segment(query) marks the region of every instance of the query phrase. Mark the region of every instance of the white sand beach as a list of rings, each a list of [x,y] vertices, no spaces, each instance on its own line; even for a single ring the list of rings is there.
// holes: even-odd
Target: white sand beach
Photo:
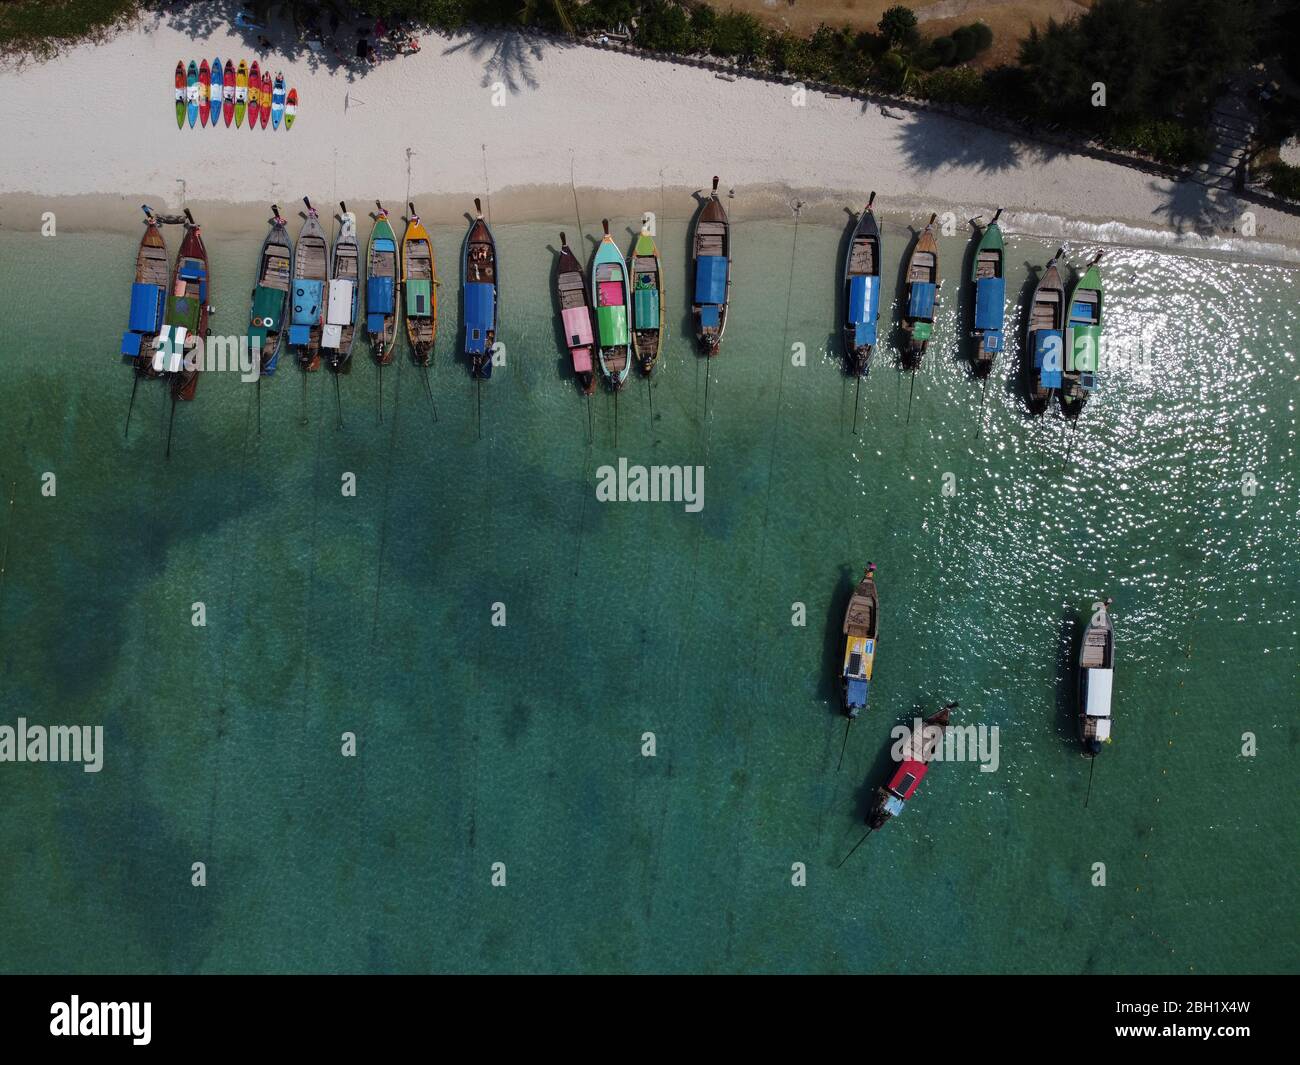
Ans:
[[[786,211],[796,197],[828,217],[876,190],[881,211],[915,216],[952,209],[960,219],[1002,205],[1015,229],[1051,237],[1077,235],[1133,243],[1186,243],[1200,247],[1294,248],[1300,241],[1300,219],[1191,183],[1168,182],[1135,169],[1024,142],[945,115],[893,110],[809,91],[805,106],[794,106],[792,88],[748,79],[725,80],[706,70],[527,36],[425,36],[420,53],[384,61],[360,75],[315,56],[294,60],[250,50],[246,38],[218,31],[197,39],[170,22],[148,20],[97,44],[83,44],[46,63],[9,61],[0,70],[0,101],[6,150],[0,157],[0,227],[35,230],[46,201],[62,197],[61,208],[105,226],[104,197],[167,208],[233,205],[313,198],[401,204],[409,194],[432,221],[459,218],[472,195],[487,195],[498,221],[564,217],[573,207],[572,181],[593,216],[604,208],[601,194],[702,188],[715,172],[735,195],[737,217]],[[301,96],[297,123],[288,131],[176,127],[172,90],[176,61],[221,56],[268,62]],[[670,195],[664,202],[670,214],[689,214],[690,198]],[[1246,211],[1254,215],[1254,235],[1236,238]]]

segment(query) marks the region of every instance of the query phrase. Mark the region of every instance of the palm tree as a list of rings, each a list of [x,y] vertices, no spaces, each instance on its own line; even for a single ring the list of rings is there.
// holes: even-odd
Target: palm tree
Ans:
[[[550,0],[550,4],[563,29],[572,35],[575,31],[574,26],[565,6],[564,0]],[[531,24],[535,18],[539,0],[523,0],[523,5],[519,14],[519,21],[525,25]]]

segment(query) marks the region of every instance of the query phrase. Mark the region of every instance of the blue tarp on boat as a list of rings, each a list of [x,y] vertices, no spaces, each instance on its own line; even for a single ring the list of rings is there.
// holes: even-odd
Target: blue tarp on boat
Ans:
[[[394,279],[390,277],[370,277],[367,282],[367,308],[369,312],[380,312],[384,314],[391,314],[394,307]]]
[[[848,679],[845,698],[847,706],[854,708],[861,708],[866,706],[869,688],[868,680],[856,679]]]
[[[395,244],[393,240],[386,238],[379,238],[374,241],[374,247],[377,252],[395,252]]]
[[[988,352],[995,353],[1004,350],[1003,346],[1004,338],[1002,330],[989,330],[983,332],[983,346]]]
[[[694,302],[701,305],[710,304],[722,305],[726,300],[728,262],[726,258],[721,256],[703,256],[697,259]]]
[[[700,323],[702,328],[717,328],[720,322],[720,311],[718,306],[714,305],[706,305],[701,307],[700,312]]]
[[[186,280],[198,280],[204,277],[205,273],[203,264],[196,260],[187,259],[182,264],[179,271],[180,278]]]
[[[141,333],[156,334],[161,323],[163,306],[163,290],[161,286],[142,283],[134,283],[132,289],[129,322],[129,330]]]
[[[465,342],[466,352],[470,354],[484,354],[487,348],[487,333],[494,329],[494,286],[488,283],[479,282],[466,284],[464,293],[465,311]]]
[[[1000,277],[986,277],[978,280],[976,284],[976,301],[974,323],[976,330],[1001,330],[1004,323],[1005,280]]]
[[[124,356],[137,357],[140,353],[142,342],[142,334],[133,332],[127,332],[123,334],[121,346],[121,354]]]
[[[295,326],[318,324],[321,318],[321,304],[323,283],[318,280],[299,279],[294,281],[292,294],[293,308],[292,321]],[[300,343],[293,340],[291,331],[290,343]]]
[[[367,316],[367,331],[374,334],[382,334],[384,330],[385,318],[387,317],[382,313],[369,313]]]
[[[307,325],[301,325],[295,324],[290,327],[289,332],[289,341],[291,345],[298,346],[307,346],[310,342],[310,327]]]
[[[847,322],[854,327],[854,342],[859,345],[874,345],[876,341],[876,321],[878,312],[879,286],[879,278],[859,275],[850,278],[848,296]]]
[[[935,305],[936,287],[933,282],[915,282],[911,284],[907,317],[914,321],[927,321],[932,320]]]
[[[1058,330],[1041,330],[1036,331],[1034,339],[1034,364],[1039,373],[1039,381],[1043,388],[1061,388],[1064,351],[1062,333]]]

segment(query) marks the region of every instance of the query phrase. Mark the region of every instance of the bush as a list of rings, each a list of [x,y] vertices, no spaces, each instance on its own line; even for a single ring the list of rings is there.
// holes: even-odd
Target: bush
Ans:
[[[956,53],[955,60],[959,63],[966,63],[975,56],[977,49],[975,34],[972,26],[960,26],[952,35],[952,39],[955,45]]]
[[[986,24],[982,22],[975,22],[969,27],[974,35],[977,54],[990,48],[993,42],[994,37],[992,29]]]
[[[763,52],[767,35],[754,15],[731,10],[717,18],[711,49],[714,54],[725,57],[735,57],[745,60],[751,60]]]
[[[60,44],[74,42],[104,31],[136,13],[140,6],[140,0],[65,0],[56,4],[46,0],[11,0],[0,7],[0,51],[29,50],[44,56],[53,55]]]
[[[662,0],[652,0],[642,11],[636,34],[637,44],[647,49],[682,53],[690,51],[693,44],[693,36],[691,32],[690,18],[682,7]]]
[[[1202,130],[1169,120],[1144,119],[1124,123],[1111,129],[1105,139],[1112,146],[1121,150],[1140,152],[1170,165],[1185,166],[1194,163],[1208,155],[1212,147],[1207,136]]]
[[[878,24],[880,32],[890,46],[915,45],[917,38],[917,18],[913,11],[904,5],[895,5],[885,11]]]
[[[990,101],[985,81],[980,73],[968,67],[958,67],[937,70],[927,75],[918,82],[915,93],[922,98],[941,103],[956,103],[971,106],[980,106]]]
[[[948,36],[941,36],[931,41],[931,48],[934,56],[939,64],[945,66],[951,65],[956,59],[957,45],[953,38]]]
[[[1277,161],[1269,165],[1265,171],[1266,185],[1270,191],[1277,195],[1288,199],[1300,201],[1300,166],[1291,165],[1281,161]]]
[[[712,48],[717,22],[717,15],[714,9],[705,4],[700,4],[693,8],[691,12],[690,27],[693,44],[692,50],[700,52],[709,52]]]

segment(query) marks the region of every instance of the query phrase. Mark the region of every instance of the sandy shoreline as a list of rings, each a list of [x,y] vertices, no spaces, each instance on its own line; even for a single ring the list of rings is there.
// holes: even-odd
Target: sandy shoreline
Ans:
[[[1253,257],[1291,259],[1300,244],[1300,219],[1189,183],[1170,182],[1119,165],[1028,144],[944,115],[920,113],[887,119],[875,105],[808,92],[805,106],[793,107],[790,87],[750,80],[722,81],[708,71],[523,36],[425,37],[420,54],[390,60],[358,77],[317,62],[269,57],[303,99],[293,131],[176,127],[170,82],[177,59],[254,56],[242,38],[221,31],[198,41],[164,21],[143,23],[102,44],[76,47],[52,62],[0,68],[0,98],[7,141],[27,147],[0,156],[0,230],[36,231],[43,211],[58,208],[61,226],[134,229],[141,201],[166,210],[188,204],[211,225],[256,231],[271,201],[294,205],[304,193],[320,201],[352,200],[359,209],[379,198],[397,210],[409,195],[435,224],[460,220],[475,194],[490,200],[495,221],[542,221],[573,217],[575,189],[585,220],[655,209],[674,219],[692,213],[691,193],[716,173],[735,191],[734,218],[787,216],[794,199],[806,201],[805,220],[834,222],[874,188],[882,214],[911,217],[950,210],[961,220],[1001,204],[1015,230],[1043,235],[1240,252]],[[1254,215],[1254,236],[1237,235],[1245,211]]]

